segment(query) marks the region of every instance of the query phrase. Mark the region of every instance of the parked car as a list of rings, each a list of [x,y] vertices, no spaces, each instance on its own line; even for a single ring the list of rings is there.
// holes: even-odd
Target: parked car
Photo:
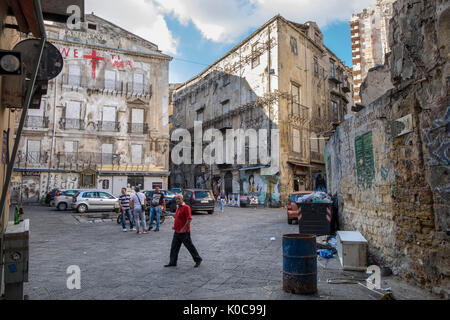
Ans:
[[[287,206],[287,216],[288,224],[292,224],[293,221],[297,221],[298,224],[298,208],[299,210],[297,203],[296,204],[297,199],[305,195],[313,193],[313,191],[297,191],[299,192],[294,192],[290,194],[289,199]]]
[[[74,195],[80,191],[81,190],[60,190],[60,195],[55,197],[53,203],[54,201],[54,205],[58,210],[63,211],[67,210],[67,209],[71,208],[71,203],[72,205]]]
[[[213,196],[212,191],[205,189],[187,189],[183,190],[183,194],[184,202],[191,207],[192,212],[201,211],[207,211],[209,214],[213,214],[215,205],[215,201]]]
[[[175,187],[171,189],[171,193],[172,192],[176,194],[182,194],[182,189],[183,188]]]
[[[175,212],[177,208],[176,202],[175,199],[176,194],[170,191],[160,189],[160,192],[164,194],[167,209],[173,212]],[[146,190],[142,191],[146,197],[146,204],[149,209],[151,206],[150,199],[155,191],[156,190]]]
[[[55,205],[54,201],[53,201],[55,197],[60,195],[61,190],[57,188],[54,188],[48,192],[46,196],[45,203],[46,204],[50,206],[54,206]]]
[[[109,193],[104,191],[90,190],[85,190],[76,193],[73,198],[71,206],[73,210],[74,209],[79,213],[84,213],[88,211],[114,211],[118,212],[120,207],[119,204],[119,199]]]

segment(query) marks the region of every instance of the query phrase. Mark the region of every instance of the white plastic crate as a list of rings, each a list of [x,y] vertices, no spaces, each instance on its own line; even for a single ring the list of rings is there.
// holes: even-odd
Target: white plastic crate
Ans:
[[[367,267],[367,247],[368,243],[366,239],[362,236],[360,232],[356,231],[338,231],[336,239],[337,239],[337,249],[339,258],[344,270],[349,270],[366,271]]]

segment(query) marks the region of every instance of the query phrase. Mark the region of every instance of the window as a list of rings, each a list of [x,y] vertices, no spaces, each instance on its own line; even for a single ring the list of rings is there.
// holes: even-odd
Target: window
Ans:
[[[196,101],[196,93],[197,92],[193,91],[190,96],[191,100],[191,104],[195,103]]]
[[[97,25],[92,23],[88,23],[88,29],[95,30],[97,30]]]
[[[256,43],[252,45],[252,50],[251,48],[252,54],[252,68],[254,68],[260,64],[260,54],[258,50],[258,43]]]
[[[142,94],[144,90],[144,75],[141,73],[135,73],[133,76],[133,92]]]
[[[105,70],[105,89],[114,90],[116,89],[116,72],[114,71],[109,70]]]
[[[99,198],[106,199],[114,199],[114,198],[111,194],[104,192],[98,192],[99,196]],[[109,185],[109,180],[103,180],[103,183],[107,182],[108,187]],[[107,188],[102,188],[105,189],[109,189]]]
[[[330,76],[331,78],[335,78],[336,76],[335,65],[333,61],[330,61]]]
[[[162,189],[162,182],[152,182],[152,189],[156,189],[156,187],[160,187],[158,188]]]
[[[116,107],[108,106],[104,106],[103,108],[102,119],[101,130],[104,131],[117,131],[118,127],[116,121]]]
[[[319,74],[319,68],[318,59],[316,58],[314,58],[314,72],[316,76]]]
[[[68,101],[66,106],[65,113],[65,129],[81,129],[81,102],[75,101]]]
[[[131,158],[132,164],[142,164],[142,149],[143,151],[142,145],[132,145],[131,148]]]
[[[301,114],[301,104],[300,87],[298,84],[294,83],[291,82],[291,94],[292,98],[291,105],[291,113],[294,115],[300,116]]]
[[[86,192],[83,194],[83,198],[99,198],[99,196],[98,192]]]
[[[292,151],[295,153],[301,153],[301,138],[300,131],[299,129],[293,128],[292,131]]]
[[[197,113],[196,120],[198,121],[202,121],[203,123],[204,119],[204,108],[202,108],[198,110]]]
[[[142,190],[143,190],[144,184],[144,177],[142,176],[129,176],[127,180],[127,183],[130,188],[133,189],[136,187],[138,187]]]
[[[226,73],[224,74],[223,75],[223,86],[225,86],[229,84],[230,82],[230,75]]]
[[[102,144],[101,151],[102,149],[102,164],[112,164],[113,152],[113,145],[111,144]]]
[[[293,37],[291,37],[290,39],[290,43],[292,54],[293,52],[296,56],[298,54],[297,45],[297,40]]]
[[[27,162],[30,163],[39,164],[40,162],[41,140],[28,140],[27,143]]]
[[[78,152],[78,141],[64,141],[64,152],[68,154],[71,154],[76,155]]]
[[[69,65],[68,70],[68,84],[72,86],[80,86],[81,82],[81,67],[77,65]]]

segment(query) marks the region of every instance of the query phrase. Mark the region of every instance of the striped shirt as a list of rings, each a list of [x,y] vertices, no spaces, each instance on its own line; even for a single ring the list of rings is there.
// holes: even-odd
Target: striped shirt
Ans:
[[[120,195],[119,200],[122,206],[122,208],[127,209],[131,208],[130,207],[130,196],[129,194],[123,195],[124,194]]]

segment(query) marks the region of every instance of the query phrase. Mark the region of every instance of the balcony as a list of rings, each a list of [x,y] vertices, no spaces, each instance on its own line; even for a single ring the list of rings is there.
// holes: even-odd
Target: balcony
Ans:
[[[34,166],[47,163],[47,160],[48,156],[47,152],[26,152],[18,151],[15,166],[18,167],[25,167]]]
[[[317,162],[324,163],[324,156],[323,154],[319,152],[311,151],[310,153],[311,161],[313,162]]]
[[[62,129],[69,130],[67,129],[83,130],[85,125],[84,122],[84,120],[80,119],[62,118],[60,124],[60,126]]]
[[[346,93],[350,92],[350,85],[348,80],[346,80],[342,83],[342,87],[341,87],[343,92]]]
[[[108,165],[119,164],[119,157],[117,154],[107,153],[83,152],[58,152],[56,155],[55,163],[58,168],[79,166],[86,165]]]
[[[341,82],[338,77],[337,77],[335,73],[331,73],[328,79],[333,82],[337,84],[340,84]]]
[[[27,128],[48,128],[49,126],[49,122],[48,117],[36,116],[28,116],[26,117],[25,126]]]
[[[61,77],[61,88],[72,89],[70,90],[86,89],[92,93],[111,94],[115,94],[129,96],[137,96],[150,99],[152,95],[152,84],[136,84],[132,82],[122,81],[106,80],[102,78],[93,79],[86,76],[69,76],[66,74]]]
[[[148,133],[148,124],[144,123],[128,123],[128,133],[144,134]]]
[[[99,121],[98,124],[98,131],[109,132],[119,132],[120,128],[119,122],[115,121]]]

